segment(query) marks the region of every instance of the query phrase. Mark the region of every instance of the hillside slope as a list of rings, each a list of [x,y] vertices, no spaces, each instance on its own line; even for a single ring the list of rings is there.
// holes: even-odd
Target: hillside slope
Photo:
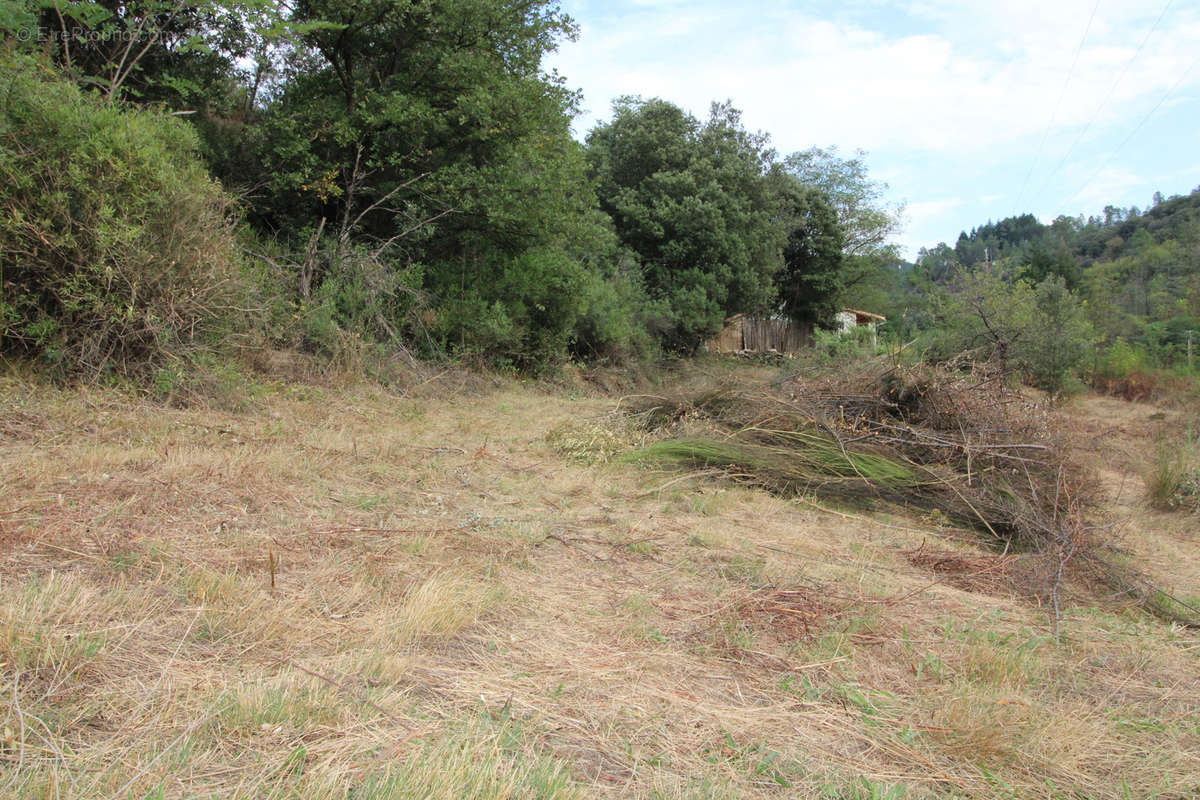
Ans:
[[[273,386],[245,413],[162,408],[105,391],[65,391],[12,375],[0,380],[0,624],[5,713],[0,793],[24,797],[500,798],[505,797],[1143,797],[1184,798],[1200,794],[1200,634],[1112,607],[1070,606],[1056,642],[1048,612],[1011,596],[995,575],[1005,562],[936,520],[839,512],[698,476],[656,472],[599,457],[630,443],[608,421],[617,400],[512,384],[445,396],[401,397],[368,387]],[[1130,519],[1122,546],[1184,599],[1200,596],[1200,550],[1193,518],[1146,515],[1140,509],[1136,449],[1151,447],[1141,435],[1104,437],[1107,427],[1147,425],[1148,408],[1089,398],[1072,410],[1082,427],[1098,424],[1090,441]]]

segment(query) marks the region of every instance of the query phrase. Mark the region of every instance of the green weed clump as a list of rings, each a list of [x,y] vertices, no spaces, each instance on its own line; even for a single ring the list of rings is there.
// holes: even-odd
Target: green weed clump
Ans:
[[[556,452],[583,463],[606,463],[630,448],[637,438],[633,430],[619,418],[600,421],[575,421],[562,424],[556,427],[547,434],[546,441]]]
[[[229,218],[230,200],[204,170],[194,132],[182,121],[155,112],[130,109],[87,96],[36,58],[7,53],[0,56],[0,70],[6,77],[0,92],[0,236],[0,349],[8,353],[36,357],[63,374],[113,375],[160,381],[185,358],[222,338],[240,305],[236,248]]]
[[[1147,493],[1152,506],[1164,510],[1177,510],[1181,509],[1200,510],[1200,443],[1190,428],[1181,439],[1164,437],[1158,440],[1155,457],[1146,476]]]

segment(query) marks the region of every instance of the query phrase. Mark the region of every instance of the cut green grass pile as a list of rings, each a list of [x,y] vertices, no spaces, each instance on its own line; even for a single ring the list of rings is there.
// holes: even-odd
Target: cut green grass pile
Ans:
[[[844,450],[831,438],[791,431],[770,431],[759,429],[752,432],[786,440],[790,446],[783,447],[716,439],[680,438],[655,442],[631,454],[628,460],[670,462],[693,466],[734,467],[767,478],[780,489],[803,491],[816,487],[828,487],[832,482],[868,490],[877,487],[885,489],[918,488],[924,483],[914,469],[906,464],[873,454]]]
[[[848,373],[832,386],[794,381],[772,389],[743,386],[678,398],[648,398],[630,407],[633,417],[644,419],[660,439],[639,450],[631,458],[701,467],[721,467],[783,494],[812,493],[821,498],[874,509],[886,505],[940,512],[956,524],[980,529],[998,548],[1036,550],[1061,542],[1070,527],[1079,527],[1087,478],[1071,461],[1053,429],[1053,419],[996,384],[936,371],[904,378],[917,388],[894,389],[889,369],[882,375]]]

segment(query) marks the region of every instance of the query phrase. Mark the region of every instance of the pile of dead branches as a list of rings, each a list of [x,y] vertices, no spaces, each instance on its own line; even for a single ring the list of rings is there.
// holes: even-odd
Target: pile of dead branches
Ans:
[[[754,387],[726,386],[689,396],[628,398],[621,405],[652,441],[628,457],[632,460],[722,471],[727,478],[759,485],[777,493],[869,508],[913,510],[956,529],[973,529],[1002,560],[987,570],[995,583],[1053,606],[1056,618],[1067,583],[1086,586],[1090,594],[1141,607],[1156,615],[1189,625],[1200,624],[1200,611],[1159,590],[1115,556],[1100,526],[1088,520],[1098,505],[1097,481],[1072,457],[1065,426],[1056,411],[1043,399],[979,365],[969,371],[949,367],[881,365],[879,361],[864,361],[815,375],[796,374],[770,384]],[[1002,557],[1022,553],[1019,565]]]
[[[1080,512],[1091,501],[1086,474],[1072,463],[1052,410],[985,372],[965,374],[931,367],[892,367],[882,370],[872,363],[815,378],[794,375],[771,386],[752,389],[727,387],[695,397],[640,398],[628,407],[661,437],[638,454],[645,459],[727,469],[731,475],[786,493],[799,493],[871,507],[894,505],[942,514],[953,525],[977,528],[1001,549],[1037,550],[1062,543],[1080,524]]]

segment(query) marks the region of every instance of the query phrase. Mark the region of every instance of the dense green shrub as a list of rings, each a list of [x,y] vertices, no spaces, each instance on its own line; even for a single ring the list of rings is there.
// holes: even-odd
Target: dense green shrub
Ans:
[[[656,308],[649,300],[637,273],[631,270],[607,277],[590,270],[585,276],[582,298],[584,302],[576,323],[570,346],[571,354],[581,360],[614,363],[649,357],[657,352],[656,345],[650,334],[649,325],[656,315]]]
[[[813,349],[821,359],[832,362],[845,361],[872,356],[878,351],[877,334],[865,325],[856,327],[845,333],[838,330],[815,330],[813,336]]]
[[[545,248],[502,259],[491,267],[489,281],[477,280],[460,292],[454,292],[452,287],[439,286],[436,331],[446,349],[468,356],[476,356],[496,365],[539,371],[565,355],[584,304],[583,299],[588,277],[585,269],[567,254],[554,248]],[[449,269],[443,266],[442,275],[450,274]]]
[[[1097,359],[1094,377],[1118,380],[1123,380],[1135,373],[1146,369],[1148,365],[1145,353],[1124,339],[1119,339],[1104,351],[1103,355]]]
[[[773,280],[783,267],[783,250],[792,214],[804,215],[795,196],[787,215],[773,182],[765,178],[772,157],[764,136],[749,133],[742,127],[739,113],[729,105],[713,105],[709,119],[703,122],[665,100],[627,97],[615,102],[613,121],[596,126],[588,136],[587,157],[595,179],[601,208],[609,215],[620,242],[641,263],[642,283],[656,310],[650,331],[669,351],[692,352],[720,328],[729,314],[761,310],[774,304],[776,291]]]
[[[354,247],[332,256],[323,279],[311,297],[301,302],[300,309],[307,344],[321,351],[333,351],[338,334],[346,334],[393,347],[398,346],[406,331],[401,327],[419,308],[419,291],[422,269],[420,265],[397,266],[374,257],[364,247]]]
[[[196,155],[196,136],[188,125],[157,113],[109,105],[85,95],[36,58],[0,53],[0,60],[0,192],[0,346],[6,352],[36,355],[65,373],[92,375],[115,373],[147,378],[163,365],[218,339],[238,309],[240,286],[228,198],[209,177]]]
[[[1150,501],[1154,507],[1166,510],[1189,509],[1193,510],[1200,509],[1200,442],[1190,424],[1185,431],[1178,432],[1173,436],[1161,436],[1157,444],[1156,457],[1146,473],[1146,486]]]
[[[955,360],[963,352],[971,352],[980,360],[992,360],[1006,371],[1010,369],[1015,354],[1032,327],[1033,289],[1026,280],[1014,278],[1011,268],[997,265],[972,271],[958,270],[945,287],[937,287],[930,302],[935,322],[925,331],[923,344],[928,358],[935,362]]]

